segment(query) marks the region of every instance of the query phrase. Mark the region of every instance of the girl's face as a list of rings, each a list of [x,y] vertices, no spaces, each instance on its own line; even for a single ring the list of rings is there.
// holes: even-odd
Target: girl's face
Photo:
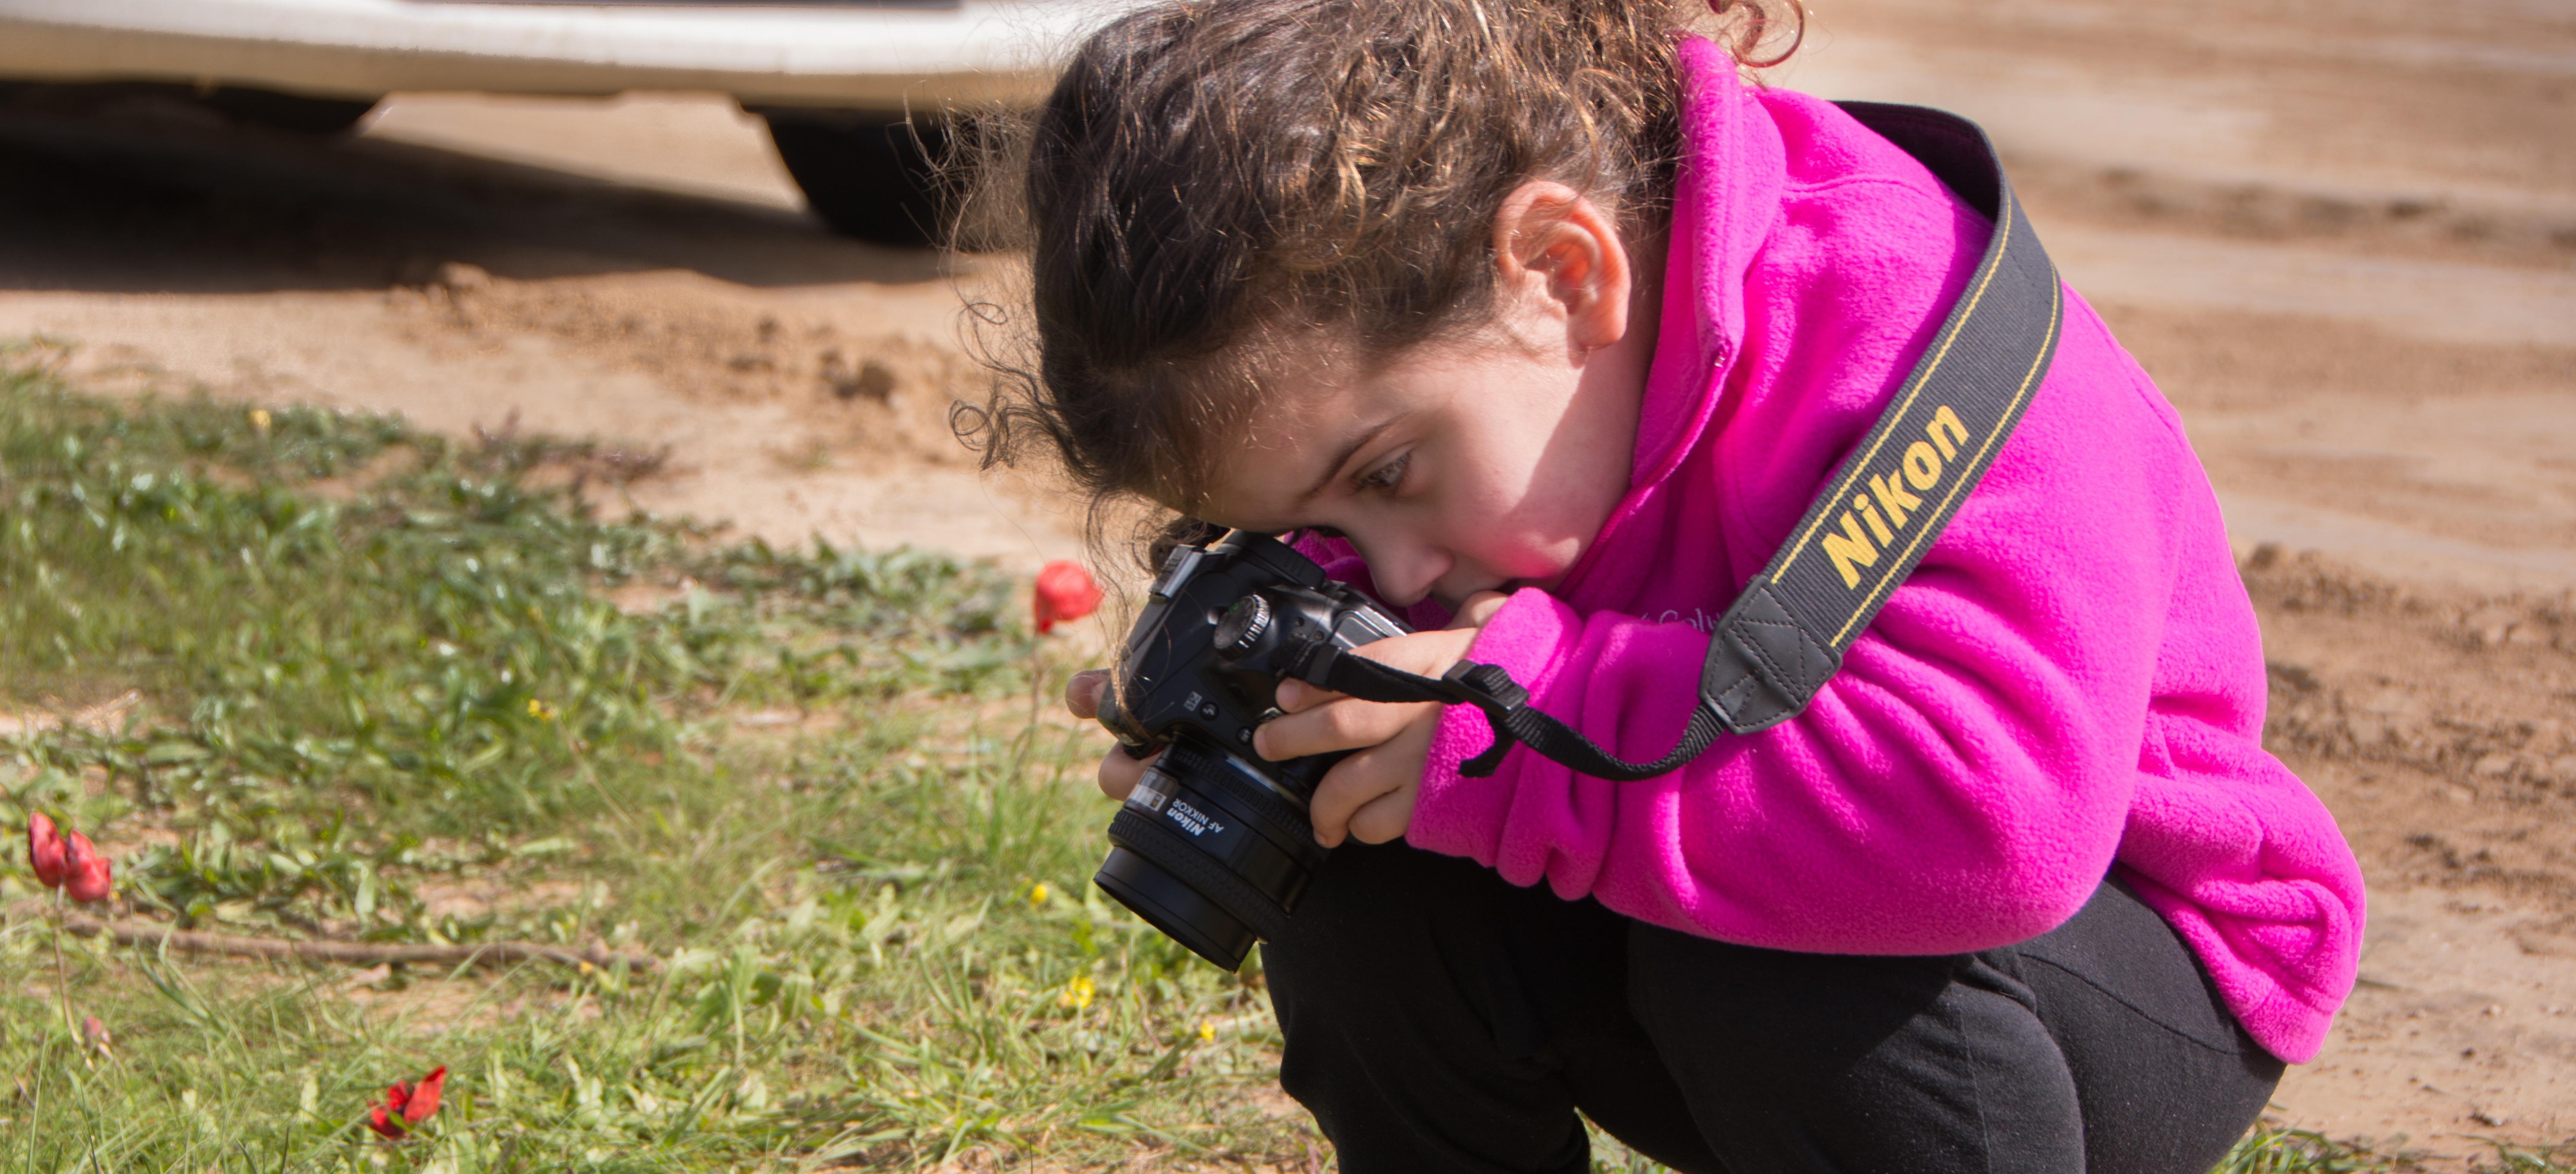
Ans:
[[[1581,557],[1627,490],[1651,332],[1634,330],[1598,348],[1566,344],[1564,316],[1539,303],[1507,314],[1508,340],[1427,346],[1373,370],[1354,372],[1322,361],[1304,365],[1253,420],[1247,440],[1198,512],[1207,521],[1265,532],[1310,526],[1348,539],[1362,555],[1385,602],[1403,607],[1429,597],[1454,612],[1474,591],[1556,586]]]
[[[1243,444],[1195,513],[1204,521],[1272,533],[1310,526],[1351,540],[1386,602],[1406,607],[1428,597],[1453,612],[1474,592],[1556,587],[1624,497],[1655,338],[1656,272],[1635,270],[1614,220],[1576,190],[1550,180],[1532,180],[1513,191],[1493,218],[1496,317],[1476,340],[1425,345],[1373,367],[1349,363],[1329,344],[1274,364],[1269,401],[1253,418]],[[1661,257],[1651,241],[1640,259]]]

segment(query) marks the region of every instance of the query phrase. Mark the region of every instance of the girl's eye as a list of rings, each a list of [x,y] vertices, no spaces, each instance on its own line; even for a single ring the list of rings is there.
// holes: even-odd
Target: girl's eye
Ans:
[[[1358,487],[1363,490],[1391,490],[1400,485],[1410,462],[1409,453],[1376,468],[1359,478]]]

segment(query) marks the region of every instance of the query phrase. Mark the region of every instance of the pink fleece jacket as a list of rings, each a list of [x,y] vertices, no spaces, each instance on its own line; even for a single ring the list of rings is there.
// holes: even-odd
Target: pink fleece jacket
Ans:
[[[1760,947],[1853,955],[1979,951],[2033,937],[2071,917],[2115,863],[2206,964],[2227,1003],[2262,1046],[2293,1063],[2311,1059],[2354,980],[2365,908],[2359,867],[2325,806],[2260,744],[2267,681],[2255,619],[2233,563],[2215,498],[2175,413],[2085,303],[2068,292],[2068,327],[2042,390],[1986,478],[1801,717],[1750,737],[1725,737],[1682,772],[1638,784],[1594,780],[1517,747],[1490,779],[1456,773],[1491,737],[1478,711],[1454,706],[1439,726],[1407,839],[1664,927]],[[1672,748],[1693,703],[1709,625],[1767,560],[1894,393],[1978,261],[1991,227],[1911,158],[1822,100],[1742,84],[1722,52],[1698,40],[1682,50],[1686,133],[1657,351],[1644,397],[1630,492],[1556,591],[1520,590],[1480,634],[1471,656],[1506,666],[1541,706],[1625,758],[1650,760]],[[1337,578],[1368,581],[1346,544],[1316,546]]]

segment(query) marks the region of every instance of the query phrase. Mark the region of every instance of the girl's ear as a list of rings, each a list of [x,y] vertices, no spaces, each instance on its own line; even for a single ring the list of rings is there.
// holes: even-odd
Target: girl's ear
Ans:
[[[1493,229],[1498,282],[1507,305],[1517,299],[1562,324],[1569,347],[1587,352],[1612,345],[1627,335],[1632,272],[1624,244],[1613,220],[1579,191],[1556,181],[1532,180],[1511,191],[1496,213]]]

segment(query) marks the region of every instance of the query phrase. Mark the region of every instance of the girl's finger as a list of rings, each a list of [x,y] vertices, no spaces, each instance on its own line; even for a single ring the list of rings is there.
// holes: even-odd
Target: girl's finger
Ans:
[[[1092,669],[1075,674],[1068,682],[1065,689],[1065,701],[1068,709],[1077,718],[1089,720],[1097,716],[1099,701],[1109,682],[1110,672],[1105,669]]]
[[[1097,781],[1102,792],[1112,799],[1124,801],[1149,767],[1161,755],[1160,751],[1144,759],[1133,758],[1122,748],[1113,748],[1102,757],[1097,773]]]
[[[1497,591],[1488,590],[1473,593],[1464,601],[1447,628],[1451,629],[1482,628],[1509,601],[1510,595]]]
[[[1384,769],[1385,764],[1373,756],[1362,753],[1337,764],[1319,784],[1309,802],[1309,815],[1317,842],[1326,847],[1338,847],[1348,832],[1351,818],[1362,807],[1402,787],[1404,780],[1400,774]]]
[[[1453,629],[1398,636],[1360,646],[1354,652],[1393,666],[1429,676],[1437,676],[1463,656],[1476,634],[1473,625]],[[1297,713],[1346,696],[1296,678],[1285,678],[1277,686],[1273,702],[1285,713]],[[1470,616],[1489,616],[1507,597],[1495,592],[1481,592],[1471,597],[1461,614],[1462,623]]]
[[[1421,675],[1437,677],[1465,655],[1479,632],[1472,627],[1417,632],[1388,638],[1359,646],[1352,650],[1354,654]]]
[[[1400,732],[1421,710],[1437,707],[1435,703],[1387,704],[1366,702],[1344,697],[1298,713],[1287,714],[1264,724],[1255,734],[1254,751],[1272,762],[1314,754],[1376,746]]]
[[[1281,681],[1274,694],[1274,703],[1285,713],[1295,713],[1310,709],[1344,695],[1305,682],[1295,678],[1288,678]]]
[[[1367,802],[1351,815],[1347,822],[1347,833],[1350,838],[1369,844],[1382,844],[1401,837],[1408,828],[1413,805],[1411,796],[1405,788],[1398,787]]]

